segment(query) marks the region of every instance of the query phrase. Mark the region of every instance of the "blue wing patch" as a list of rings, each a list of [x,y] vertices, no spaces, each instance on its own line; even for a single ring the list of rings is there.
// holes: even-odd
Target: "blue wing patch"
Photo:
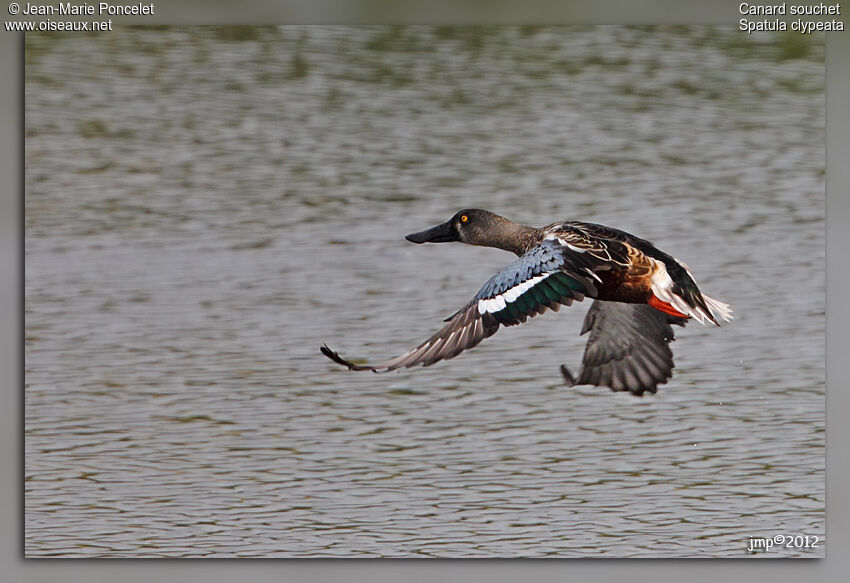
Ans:
[[[556,270],[564,265],[563,246],[548,239],[532,249],[513,263],[491,277],[477,293],[474,299],[485,299],[494,297],[541,274]]]
[[[556,241],[547,240],[532,249],[513,263],[489,279],[475,296],[480,314],[490,313],[502,325],[512,325],[522,323],[529,317],[544,312],[548,307],[556,311],[561,304],[570,305],[574,299],[580,301],[587,295],[595,296],[596,291],[584,261],[564,252],[564,247]]]

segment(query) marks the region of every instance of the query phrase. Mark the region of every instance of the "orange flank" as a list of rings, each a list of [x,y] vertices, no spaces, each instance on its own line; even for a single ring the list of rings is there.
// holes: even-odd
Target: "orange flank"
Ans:
[[[689,318],[689,316],[678,311],[670,304],[659,299],[655,295],[651,295],[649,300],[647,303],[654,308],[660,311],[673,316],[683,318]]]

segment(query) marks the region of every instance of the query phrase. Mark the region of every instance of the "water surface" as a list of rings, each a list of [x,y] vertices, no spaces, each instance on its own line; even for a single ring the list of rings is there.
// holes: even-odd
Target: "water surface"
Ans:
[[[718,28],[233,28],[125,29],[109,35],[28,35],[26,79],[26,555],[32,557],[411,557],[746,556],[749,536],[824,535],[824,37],[748,36]],[[736,321],[719,329],[692,324],[677,333],[675,376],[656,396],[637,398],[594,387],[565,388],[557,368],[579,364],[585,339],[578,335],[587,305],[579,304],[500,333],[453,361],[381,376],[344,372],[317,352],[325,341],[349,357],[377,360],[403,352],[425,338],[512,258],[502,251],[458,245],[412,246],[402,236],[445,220],[463,207],[485,207],[530,225],[575,218],[608,224],[639,234],[688,263],[705,292],[733,305]],[[823,556],[823,545],[813,550],[781,549],[757,556]]]

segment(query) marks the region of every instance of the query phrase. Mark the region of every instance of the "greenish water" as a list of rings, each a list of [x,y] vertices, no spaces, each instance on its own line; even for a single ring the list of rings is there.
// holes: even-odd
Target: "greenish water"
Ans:
[[[719,28],[231,27],[227,28],[133,28],[106,35],[27,35],[26,83],[26,553],[28,557],[231,556],[419,557],[745,556],[750,536],[824,535],[824,96],[823,36],[746,35]],[[736,321],[719,329],[691,324],[677,334],[675,375],[655,396],[639,399],[594,387],[563,387],[558,365],[578,366],[585,339],[578,335],[586,306],[579,304],[500,333],[452,361],[382,376],[342,371],[317,352],[325,341],[347,356],[377,360],[409,349],[431,333],[512,257],[501,251],[455,245],[414,246],[403,235],[436,224],[463,207],[484,207],[530,225],[572,219],[601,222],[639,234],[688,263],[705,292],[733,305]],[[824,546],[814,550],[780,549],[759,556],[823,556]]]

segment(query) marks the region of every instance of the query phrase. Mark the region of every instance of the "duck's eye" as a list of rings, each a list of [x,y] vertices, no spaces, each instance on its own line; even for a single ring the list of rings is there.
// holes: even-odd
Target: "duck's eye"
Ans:
[[[465,215],[461,215],[460,220],[462,223],[466,223],[469,221],[469,217],[468,216],[464,214]]]

